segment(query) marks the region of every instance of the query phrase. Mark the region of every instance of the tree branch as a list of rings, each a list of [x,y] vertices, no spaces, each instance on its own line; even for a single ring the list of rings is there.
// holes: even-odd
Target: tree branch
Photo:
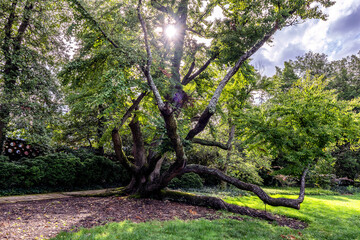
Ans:
[[[192,141],[194,143],[206,146],[213,146],[218,147],[224,150],[228,150],[228,148],[227,144],[224,144],[219,142],[213,141],[202,139],[197,138],[193,138]]]
[[[140,94],[137,99],[133,101],[133,105],[129,108],[123,116],[118,126],[116,127],[119,129],[121,128],[126,121],[131,115],[131,114],[138,106],[141,101],[147,94],[147,92],[144,92]]]
[[[188,12],[188,0],[181,0],[178,4],[176,15],[177,15],[176,24],[175,22],[177,29],[177,36],[174,40],[174,45],[173,50],[174,48],[174,54],[172,60],[171,59],[172,69],[171,67],[172,78],[175,83],[180,85],[181,84],[180,73],[180,68],[183,56],[184,48],[184,44],[186,32],[186,23]]]
[[[173,10],[169,7],[166,7],[162,5],[158,2],[156,1],[158,0],[151,0],[151,6],[152,6],[156,9],[164,13],[169,14],[172,18],[173,16],[173,19],[177,20],[177,17]]]
[[[77,0],[70,0],[75,6],[77,9],[77,11],[81,13],[85,19],[87,19],[93,26],[99,30],[106,40],[110,42],[115,48],[119,48],[119,47],[105,32],[100,26],[99,24],[91,15]]]
[[[133,101],[133,105],[129,108],[123,116],[118,127],[115,127],[112,132],[112,141],[114,145],[115,153],[118,161],[124,166],[128,169],[134,172],[138,171],[137,170],[137,166],[130,162],[128,158],[126,156],[122,149],[123,148],[121,138],[119,134],[119,130],[130,116],[131,116],[132,111],[136,109],[141,101],[147,94],[147,92],[144,92],[139,95],[137,99]]]
[[[11,37],[11,31],[15,18],[15,12],[17,4],[18,1],[16,0],[14,1],[13,1],[11,6],[10,9],[10,13],[6,23],[4,27],[4,34],[5,32],[4,42],[2,47],[4,52],[5,58],[9,58],[10,56],[9,50]]]
[[[238,60],[233,68],[229,70],[229,71],[223,79],[219,84],[212,97],[208,105],[200,117],[199,121],[194,128],[190,130],[186,138],[187,140],[191,140],[198,134],[203,131],[209,121],[211,117],[215,112],[217,103],[218,103],[221,94],[224,88],[228,82],[236,73],[240,69],[241,65],[261,47],[265,42],[269,40],[272,35],[278,30],[278,22],[276,22],[272,29],[258,42],[249,50],[242,55]]]
[[[28,27],[30,23],[31,12],[33,9],[33,4],[29,1],[27,1],[24,8],[23,19],[18,29],[18,31],[17,35],[14,40],[14,50],[17,51],[20,49],[21,43],[23,39],[25,32]]]
[[[231,124],[231,120],[229,120],[229,125],[230,123],[231,127],[229,134],[229,136],[228,141],[226,145],[228,149],[228,151],[231,147],[232,142],[234,138],[235,132],[235,125],[232,125],[231,126],[232,122]]]
[[[186,26],[186,31],[189,31],[194,33],[200,36],[201,37],[203,37],[203,35],[199,32],[191,28],[187,27]]]
[[[308,171],[308,168],[305,169],[302,175],[301,179],[301,183],[299,196],[297,199],[277,198],[273,198],[263,191],[259,186],[252,184],[246,183],[241,181],[236,178],[225,175],[224,173],[217,169],[208,168],[204,166],[198,165],[188,165],[184,168],[183,173],[195,172],[194,173],[210,175],[214,176],[224,181],[233,185],[242,190],[250,191],[257,195],[263,202],[269,205],[274,206],[282,206],[296,209],[300,209],[300,204],[303,202],[305,194],[305,178]]]
[[[117,160],[127,169],[133,172],[133,173],[137,172],[137,166],[134,165],[126,156],[123,150],[123,147],[120,135],[119,136],[119,132],[117,128],[114,128],[112,131],[112,141],[114,145],[115,152]]]
[[[204,71],[205,71],[210,64],[218,55],[216,53],[216,55],[212,57],[206,62],[205,63],[201,68],[192,75],[191,74],[193,70],[195,65],[195,60],[192,64],[188,72],[184,78],[183,79],[181,84],[184,85],[186,85],[191,81],[198,76]]]
[[[132,120],[129,125],[133,138],[133,144],[134,142],[133,149],[133,154],[137,168],[140,169],[145,165],[146,161],[146,153],[144,145],[144,143],[141,131],[140,124],[136,115],[135,113],[134,116]]]
[[[160,111],[164,111],[165,109],[165,105],[161,98],[161,96],[152,78],[150,70],[151,69],[152,59],[152,55],[150,47],[148,40],[148,35],[145,22],[141,14],[141,10],[142,0],[139,0],[137,9],[139,21],[140,21],[142,29],[144,34],[144,38],[147,55],[147,65],[144,67],[142,69],[147,80],[148,84],[154,95]]]
[[[166,131],[167,129],[167,135],[169,138],[171,142],[175,152],[176,158],[176,160],[164,174],[162,174],[161,179],[161,187],[166,187],[169,182],[175,177],[181,173],[187,162],[187,157],[186,157],[181,138],[177,132],[177,123],[173,113],[172,113],[168,115],[163,113],[163,117],[165,121]]]

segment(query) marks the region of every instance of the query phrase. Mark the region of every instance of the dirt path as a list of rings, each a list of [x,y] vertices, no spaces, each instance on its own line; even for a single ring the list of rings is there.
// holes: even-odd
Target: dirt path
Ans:
[[[30,201],[46,200],[57,199],[67,198],[75,196],[83,196],[99,194],[106,193],[114,189],[101,189],[99,190],[78,191],[76,192],[66,192],[54,193],[38,194],[26,195],[16,196],[12,196],[0,197],[0,204],[7,203],[12,203]]]
[[[163,221],[171,220],[175,218],[184,220],[201,218],[214,219],[220,218],[222,214],[208,208],[191,206],[185,204],[147,199],[137,199],[113,197],[65,197],[54,199],[39,200],[39,195],[38,199],[29,201],[19,201],[15,203],[0,203],[0,239],[14,240],[25,239],[47,239],[55,236],[62,231],[74,231],[82,227],[89,228],[111,222],[118,222],[126,220],[137,222],[142,222],[154,220]],[[235,217],[240,220],[242,217]]]

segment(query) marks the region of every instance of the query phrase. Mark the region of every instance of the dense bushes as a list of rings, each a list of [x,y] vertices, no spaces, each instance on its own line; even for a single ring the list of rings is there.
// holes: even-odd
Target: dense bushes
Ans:
[[[23,158],[15,162],[11,162],[7,159],[3,157],[0,158],[0,189],[22,188],[20,189],[34,188],[67,190],[97,186],[101,186],[124,185],[128,183],[129,177],[125,170],[121,166],[106,158],[101,156],[97,156],[90,153],[82,152],[77,154],[59,153],[42,156],[31,159]]]
[[[180,188],[185,189],[194,188],[198,189],[203,187],[203,180],[198,174],[192,173],[187,173],[173,179],[172,179],[168,186],[168,187],[176,189],[176,188]]]

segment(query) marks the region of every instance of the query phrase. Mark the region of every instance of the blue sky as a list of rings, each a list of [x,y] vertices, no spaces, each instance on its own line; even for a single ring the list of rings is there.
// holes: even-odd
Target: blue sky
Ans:
[[[252,56],[252,63],[263,75],[272,76],[275,72],[275,66],[283,67],[284,61],[290,60],[302,55],[309,51],[320,53],[324,53],[328,56],[329,60],[336,60],[360,52],[360,0],[337,0],[335,5],[325,10],[328,15],[328,21],[316,20],[309,20],[302,24],[285,28],[275,34],[272,43],[266,44]]]

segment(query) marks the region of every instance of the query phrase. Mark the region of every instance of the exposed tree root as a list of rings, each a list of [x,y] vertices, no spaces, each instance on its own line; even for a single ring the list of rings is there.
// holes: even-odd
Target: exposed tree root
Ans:
[[[177,191],[169,190],[162,190],[160,193],[152,196],[151,197],[163,200],[169,200],[169,201],[185,203],[190,205],[208,207],[218,210],[224,210],[230,212],[257,218],[271,222],[276,222],[280,226],[286,226],[295,229],[303,229],[307,227],[306,223],[299,220],[294,219],[279,215],[272,214],[268,212],[235,205],[224,202],[222,199],[214,197],[206,196],[199,196],[194,194]],[[90,194],[72,195],[70,196],[85,197],[98,197],[121,196],[140,197],[140,195],[131,195],[127,194],[126,187],[121,187],[119,188],[111,189],[108,191],[102,193]]]
[[[193,205],[200,206],[210,207],[217,210],[224,210],[230,212],[253,217],[265,220],[272,222],[276,222],[279,226],[286,226],[295,229],[303,229],[307,227],[307,224],[299,220],[294,219],[283,216],[277,215],[272,214],[268,212],[235,205],[224,202],[223,200],[215,197],[204,196],[200,196],[188,193],[181,192],[177,191],[168,190],[164,190],[160,193],[163,200],[168,200],[172,201],[185,203]]]

